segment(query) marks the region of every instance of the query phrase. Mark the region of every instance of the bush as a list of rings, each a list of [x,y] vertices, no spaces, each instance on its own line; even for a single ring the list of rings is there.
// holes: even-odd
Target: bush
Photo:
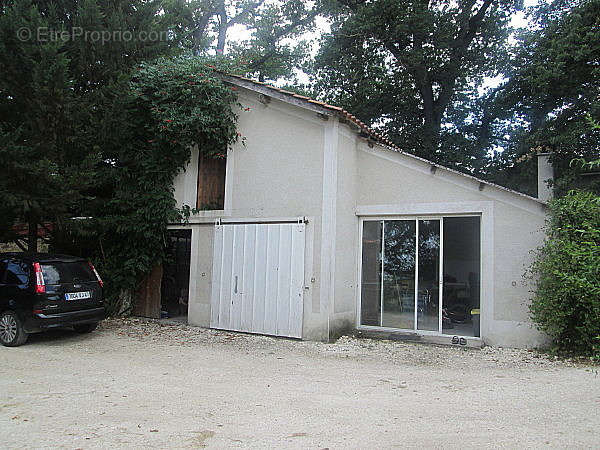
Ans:
[[[538,281],[530,309],[533,320],[539,328],[550,336],[557,351],[600,357],[600,197],[592,193],[580,191],[571,191],[566,196],[550,201],[550,217],[547,223],[547,240],[537,252],[531,271]]]

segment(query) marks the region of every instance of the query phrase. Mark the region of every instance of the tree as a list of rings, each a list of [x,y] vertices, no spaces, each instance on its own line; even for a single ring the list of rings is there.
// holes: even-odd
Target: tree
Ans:
[[[69,76],[69,60],[60,42],[45,42],[21,41],[17,33],[21,30],[37,30],[49,27],[49,21],[41,15],[38,9],[24,1],[6,8],[0,18],[0,59],[3,70],[0,82],[0,152],[3,163],[0,169],[0,189],[3,212],[13,220],[4,223],[4,235],[9,234],[16,219],[29,223],[28,249],[36,252],[37,244],[37,226],[49,213],[59,215],[64,212],[79,199],[76,180],[72,178],[73,173],[71,156],[73,152],[70,141],[77,126],[77,109],[74,99],[72,80]]]
[[[250,39],[232,43],[231,55],[238,60],[247,62],[246,70],[249,75],[257,77],[260,82],[267,79],[276,80],[281,77],[288,78],[293,78],[293,70],[301,65],[307,60],[310,47],[309,43],[301,37],[304,33],[314,28],[314,20],[321,10],[319,6],[307,7],[307,2],[299,0],[286,1],[288,2],[270,4],[265,6],[259,15],[250,15],[244,23],[251,32]]]
[[[170,22],[177,24],[174,29],[184,48],[191,50],[194,55],[206,55],[213,51],[218,55],[228,54],[232,58],[238,61],[246,61],[248,68],[248,75],[256,76],[262,80],[291,76],[293,71],[306,57],[308,45],[298,37],[314,25],[314,20],[320,11],[320,7],[301,0],[279,0],[268,2],[261,0],[228,1],[222,0],[167,0],[164,8]],[[245,28],[251,34],[249,38],[241,41],[228,40],[228,31],[235,25]]]
[[[508,79],[495,93],[495,98],[491,99],[493,114],[491,122],[491,134],[500,138],[508,136],[501,145],[505,148],[502,165],[496,176],[506,178],[506,172],[512,172],[514,187],[518,188],[524,185],[535,166],[530,154],[540,148],[554,153],[552,160],[556,174],[555,188],[558,194],[565,193],[574,187],[592,186],[579,176],[582,167],[570,163],[575,157],[587,160],[597,159],[600,152],[600,129],[590,125],[589,117],[600,118],[600,27],[600,0],[563,1],[557,0],[549,4],[543,3],[529,12],[529,19],[534,26],[519,33],[514,55],[505,73]]]
[[[189,49],[197,56],[203,54],[216,38],[216,49],[217,54],[224,54],[227,40],[227,31],[233,26],[240,23],[252,14],[257,14],[258,10],[265,0],[247,0],[228,2],[224,0],[170,0],[165,3],[164,8],[166,13],[174,23],[180,24],[175,31],[181,36],[184,46]],[[212,32],[217,36],[211,36]]]
[[[449,121],[449,112],[456,113],[471,102],[476,87],[480,85],[484,76],[496,73],[502,58],[500,52],[504,45],[508,34],[508,21],[511,14],[521,6],[521,2],[513,0],[461,0],[457,1],[385,0],[366,1],[356,0],[338,0],[330,10],[332,21],[332,32],[324,38],[316,63],[316,86],[322,97],[353,110],[361,120],[386,130],[392,139],[403,148],[420,155],[438,160],[444,160],[442,145],[443,137],[457,133],[445,127]],[[467,157],[465,163],[473,158]]]
[[[88,201],[96,167],[102,157],[94,121],[103,97],[111,84],[140,61],[167,52],[170,44],[161,33],[157,4],[141,1],[100,2],[96,0],[40,2],[15,0],[4,2],[0,9],[0,156],[3,163],[0,169],[0,193],[3,212],[12,220],[3,220],[1,234],[9,237],[14,220],[29,222],[29,251],[37,250],[37,225],[45,221],[60,223],[68,216],[77,215],[83,202]],[[131,32],[131,40],[120,33]]]
[[[70,226],[68,230],[75,249],[87,244],[101,261],[100,268],[110,282],[104,288],[110,313],[119,313],[128,308],[139,282],[164,259],[168,224],[182,220],[182,212],[176,209],[173,180],[189,161],[192,146],[196,146],[207,158],[221,153],[238,139],[236,127],[236,92],[223,82],[219,73],[236,71],[232,66],[215,66],[218,62],[195,57],[161,58],[153,62],[142,63],[114,89],[100,110],[96,137],[102,148],[103,157],[95,178],[95,200],[81,209],[92,219]]]

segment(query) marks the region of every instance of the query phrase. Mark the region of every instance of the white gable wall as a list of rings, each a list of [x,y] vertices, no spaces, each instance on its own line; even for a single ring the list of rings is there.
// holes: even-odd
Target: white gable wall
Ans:
[[[541,243],[543,236],[540,231],[545,217],[543,206],[535,200],[487,185],[481,186],[478,181],[441,168],[432,173],[431,164],[378,145],[371,146],[332,114],[326,120],[316,112],[273,98],[265,102],[259,93],[240,87],[239,101],[245,109],[239,112],[238,130],[243,137],[228,154],[225,206],[224,211],[205,211],[191,218],[190,225],[178,226],[192,229],[192,249],[189,322],[201,326],[209,326],[214,220],[245,222],[289,220],[300,217],[307,217],[305,284],[303,339],[324,340],[356,327],[359,285],[358,263],[360,255],[359,217],[475,213],[482,215],[482,337],[487,344],[511,346],[534,346],[544,342],[544,337],[531,328],[528,318],[527,304],[530,287],[523,282],[522,274],[530,261],[529,252]],[[187,171],[179,176],[174,185],[178,203],[195,202],[198,156],[194,155]]]
[[[479,182],[441,168],[432,173],[430,164],[377,145],[371,148],[363,139],[355,138],[353,142],[343,137],[344,146],[340,147],[338,156],[339,172],[345,176],[338,179],[338,201],[335,300],[330,326],[332,335],[357,324],[359,242],[359,216],[446,215],[465,213],[477,213],[482,215],[482,337],[486,343],[499,346],[532,347],[545,343],[545,337],[533,328],[528,318],[528,302],[531,288],[522,277],[531,260],[530,251],[540,245],[543,239],[542,227],[545,219],[544,206],[535,200],[487,185],[481,191]]]
[[[303,339],[326,340],[328,336],[328,304],[324,302],[327,294],[321,294],[322,278],[321,258],[322,254],[323,210],[330,208],[323,194],[324,171],[329,169],[324,166],[324,149],[337,134],[333,129],[337,122],[333,119],[324,120],[315,113],[271,98],[268,103],[262,103],[257,93],[240,88],[239,99],[243,109],[238,112],[238,131],[241,135],[240,139],[228,153],[226,181],[225,206],[224,211],[204,211],[192,217],[189,224],[177,228],[192,228],[192,250],[190,292],[189,323],[209,327],[214,223],[218,217],[224,222],[288,221],[305,216],[308,221],[306,227],[305,282]],[[179,204],[187,201],[190,207],[195,207],[196,185],[189,180],[197,177],[197,157],[194,157],[186,170],[175,182],[175,193]]]
[[[196,146],[191,151],[190,160],[184,170],[181,171],[176,177],[174,181],[174,196],[177,201],[177,207],[180,208],[185,205],[189,206],[191,209],[196,207],[197,192],[198,160],[199,153]]]
[[[263,217],[283,217],[301,213],[305,215],[320,216],[322,207],[321,189],[323,177],[323,151],[326,123],[315,114],[283,103],[274,99],[267,105],[260,103],[256,95],[242,93],[239,99],[243,106],[251,110],[239,112],[238,130],[245,142],[237,142],[232,153],[234,169],[232,175],[233,183],[230,189],[230,214],[238,216]]]

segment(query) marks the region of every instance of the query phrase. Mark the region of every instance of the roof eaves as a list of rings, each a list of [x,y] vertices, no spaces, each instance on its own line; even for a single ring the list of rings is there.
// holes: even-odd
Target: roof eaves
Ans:
[[[264,87],[272,92],[305,102],[307,105],[312,105],[323,108],[327,111],[333,112],[339,114],[343,119],[353,123],[366,134],[376,141],[389,146],[396,148],[394,144],[386,137],[370,128],[356,117],[345,110],[343,108],[320,101],[289,91],[261,82],[237,75],[228,74],[224,76],[230,80],[234,79],[241,80],[255,86]]]
[[[548,202],[512,189],[481,179],[469,174],[433,162],[429,160],[415,155],[401,150],[397,146],[392,147],[382,144],[378,144],[387,150],[399,153],[405,156],[422,162],[429,165],[463,177],[468,178],[474,181],[509,193],[530,200],[534,201],[544,206],[548,206]]]
[[[261,82],[237,75],[226,74],[226,78],[242,80],[252,85],[267,89],[276,93],[299,100],[305,104],[305,107],[309,106],[320,108],[334,113],[344,120],[348,121],[358,127],[367,138],[372,140],[388,150],[396,152],[449,172],[465,177],[482,184],[534,201],[543,205],[547,205],[547,202],[534,197],[502,186],[436,163],[421,157],[406,152],[401,149],[385,136],[375,131],[369,127],[352,114],[340,107],[332,105],[304,96]]]

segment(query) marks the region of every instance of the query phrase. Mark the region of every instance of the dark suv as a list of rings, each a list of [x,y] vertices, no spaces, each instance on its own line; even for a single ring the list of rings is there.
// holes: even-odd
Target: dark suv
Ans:
[[[29,333],[34,333],[57,327],[72,326],[77,332],[84,333],[91,332],[105,316],[102,292],[103,282],[91,263],[81,258],[63,255],[11,253],[0,253],[0,342],[6,346],[18,346],[26,342]]]

